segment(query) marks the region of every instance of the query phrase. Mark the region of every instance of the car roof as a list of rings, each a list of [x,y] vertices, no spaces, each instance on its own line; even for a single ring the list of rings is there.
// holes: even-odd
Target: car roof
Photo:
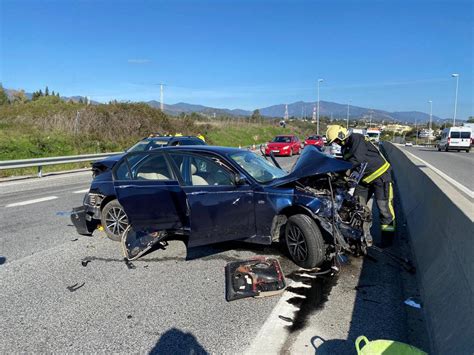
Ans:
[[[163,141],[175,140],[186,139],[200,139],[194,136],[154,136],[152,137],[146,137],[141,140],[144,141],[156,141],[154,140]]]
[[[225,155],[243,151],[243,150],[238,148],[232,147],[215,146],[205,145],[191,145],[189,146],[168,146],[160,148],[154,149],[153,152],[160,151],[195,151],[204,152],[217,153],[223,155]]]

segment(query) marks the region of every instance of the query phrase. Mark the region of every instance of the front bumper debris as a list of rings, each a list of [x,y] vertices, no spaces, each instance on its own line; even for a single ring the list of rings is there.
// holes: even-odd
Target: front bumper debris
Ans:
[[[85,235],[91,235],[96,228],[99,222],[93,219],[87,214],[84,206],[83,206],[73,208],[72,212],[70,217],[72,222],[76,228],[78,234]]]

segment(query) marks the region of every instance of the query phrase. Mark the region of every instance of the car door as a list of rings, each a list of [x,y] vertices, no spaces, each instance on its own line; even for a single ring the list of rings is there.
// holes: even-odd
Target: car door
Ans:
[[[114,187],[118,200],[125,210],[130,224],[137,228],[160,231],[165,230],[177,230],[189,227],[189,213],[187,209],[186,196],[179,183],[164,154],[156,151],[128,154],[114,169]]]
[[[186,195],[190,211],[190,223],[191,229],[188,246],[191,247],[226,241],[250,238],[255,235],[255,222],[252,185],[248,184],[236,184],[234,174],[238,174],[222,158],[209,154],[177,153],[168,153],[182,177],[182,188]]]

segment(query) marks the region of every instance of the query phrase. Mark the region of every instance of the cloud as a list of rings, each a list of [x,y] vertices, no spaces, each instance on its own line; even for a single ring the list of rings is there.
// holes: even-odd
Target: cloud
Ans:
[[[129,59],[126,61],[130,64],[147,64],[153,62],[149,59]]]

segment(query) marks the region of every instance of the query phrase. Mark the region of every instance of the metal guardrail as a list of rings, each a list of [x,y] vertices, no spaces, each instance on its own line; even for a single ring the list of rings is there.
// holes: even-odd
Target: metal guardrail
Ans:
[[[38,177],[42,177],[42,167],[48,165],[54,165],[70,163],[90,161],[97,160],[124,153],[122,152],[115,152],[113,153],[106,153],[90,154],[70,156],[55,157],[51,157],[28,159],[0,161],[0,170],[13,169],[17,168],[38,167]]]

